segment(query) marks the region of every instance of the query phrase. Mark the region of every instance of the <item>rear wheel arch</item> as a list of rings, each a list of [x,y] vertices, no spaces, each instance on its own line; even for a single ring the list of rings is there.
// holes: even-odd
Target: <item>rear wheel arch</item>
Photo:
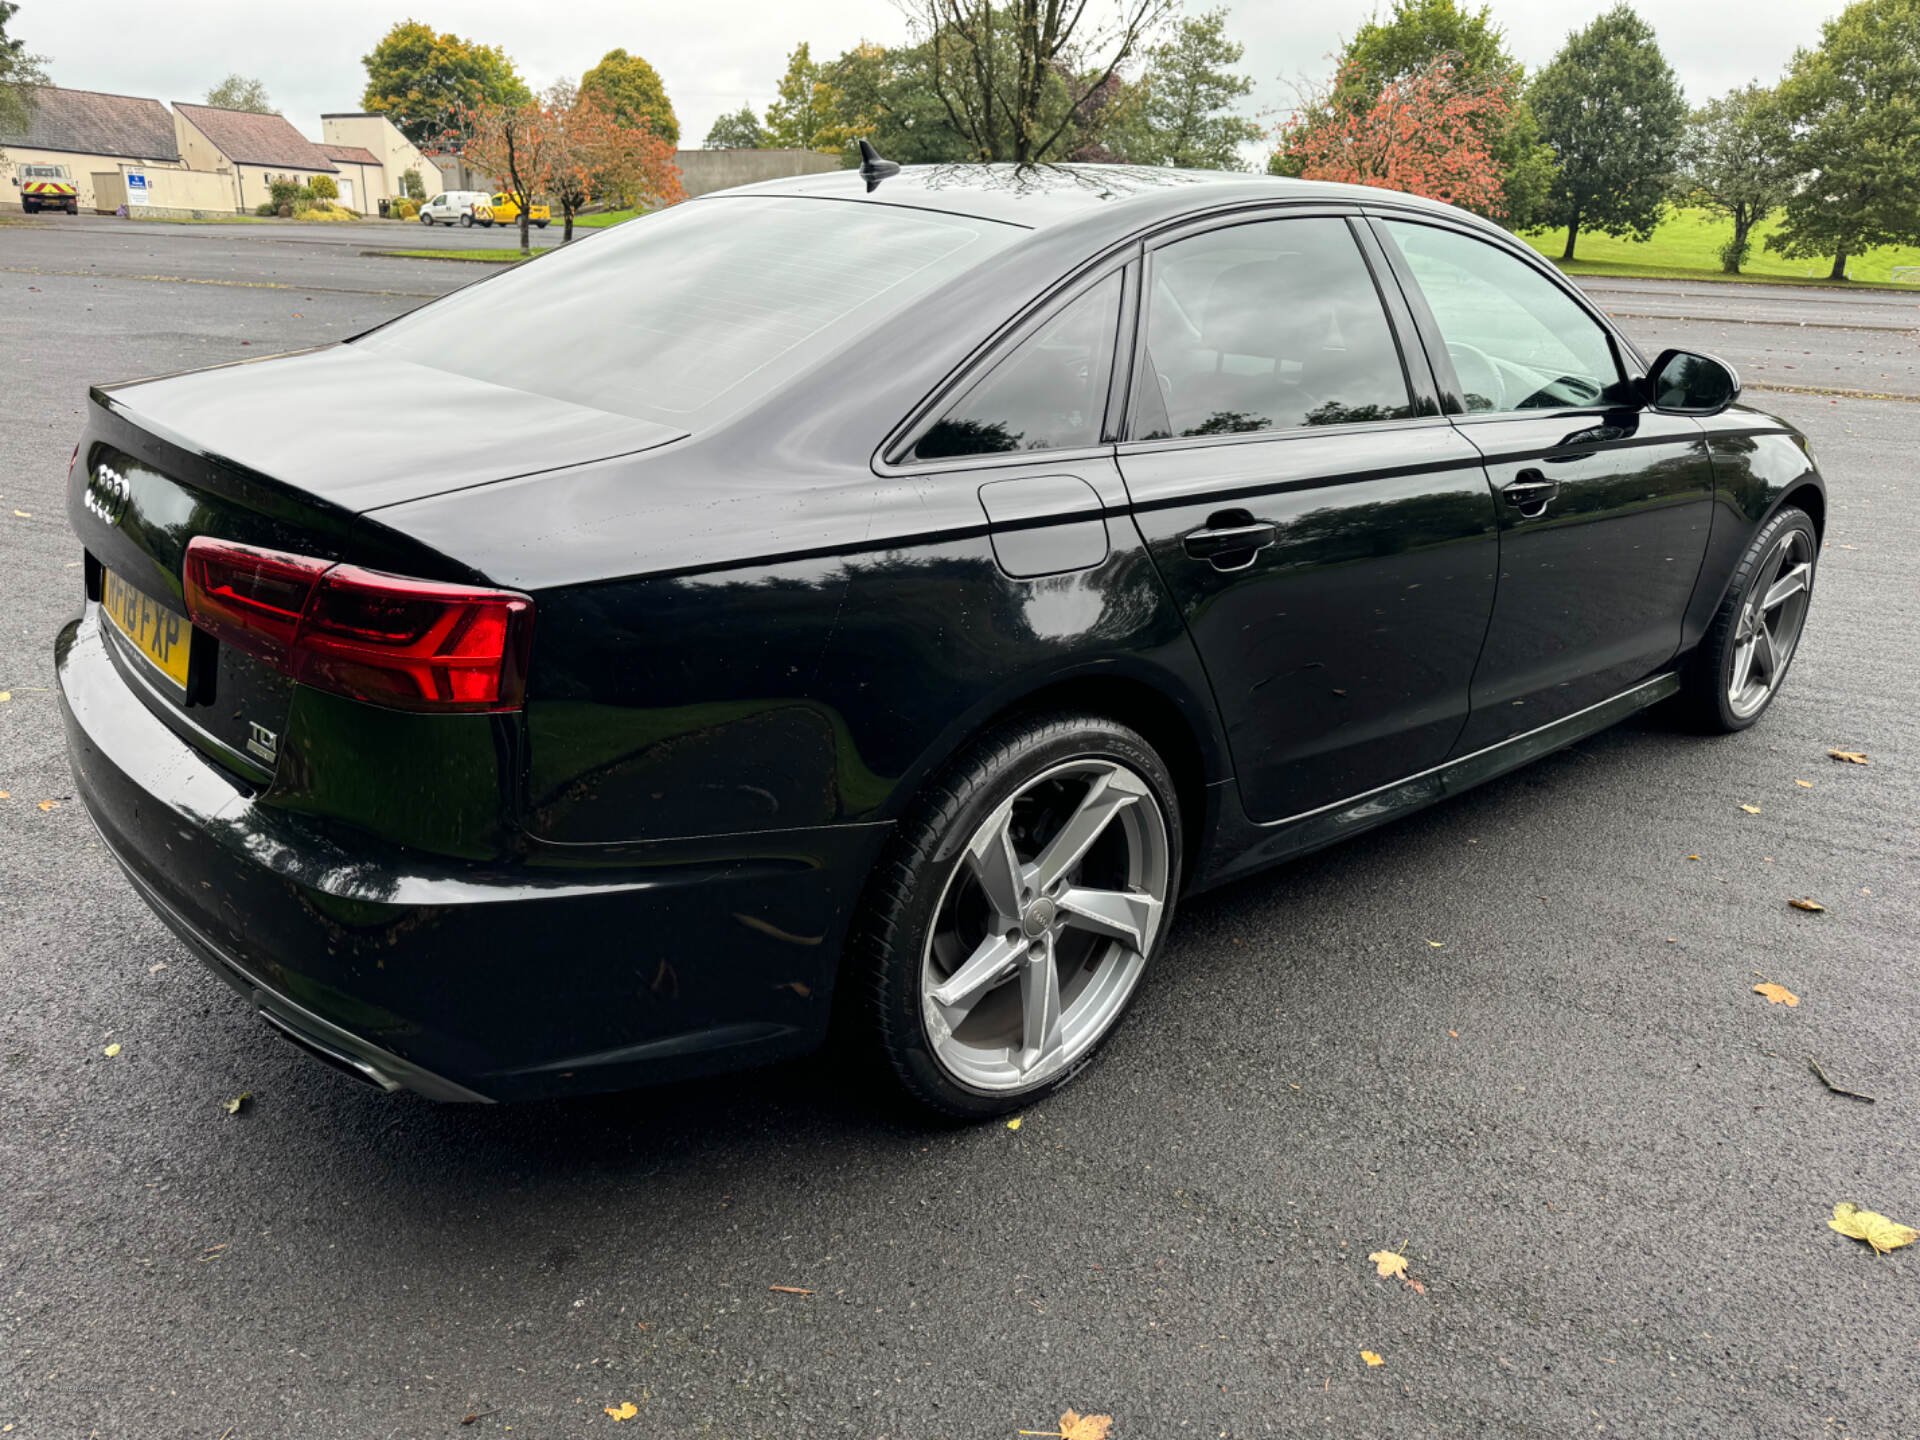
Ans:
[[[1198,862],[1207,830],[1207,792],[1209,784],[1230,774],[1219,739],[1204,732],[1205,723],[1174,696],[1172,683],[1157,683],[1136,672],[1071,675],[1047,682],[993,706],[969,724],[955,740],[916,771],[909,784],[901,786],[891,819],[909,812],[930,784],[984,736],[1016,720],[1041,714],[1082,713],[1115,721],[1137,732],[1158,753],[1174,779],[1176,800],[1182,813],[1182,875],[1188,879],[1198,873]]]

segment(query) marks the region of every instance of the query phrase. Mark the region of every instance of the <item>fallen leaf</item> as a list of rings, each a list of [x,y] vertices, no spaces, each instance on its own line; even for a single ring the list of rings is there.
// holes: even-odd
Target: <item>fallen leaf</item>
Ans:
[[[1761,806],[1750,804],[1742,804],[1739,808],[1748,813],[1756,815],[1762,813]]]
[[[1862,765],[1866,765],[1870,763],[1867,755],[1860,752],[1837,750],[1828,750],[1828,755],[1838,761]]]
[[[0,790],[0,800],[10,799],[11,797],[10,792],[4,790]]]
[[[1787,901],[1791,907],[1804,911],[1822,913],[1826,910],[1825,906],[1808,898],[1797,898]]]
[[[1407,1277],[1404,1282],[1408,1287],[1420,1295],[1424,1296],[1426,1292],[1423,1283],[1410,1277]]]
[[[629,1400],[616,1407],[611,1406],[603,1407],[605,1413],[618,1422],[633,1418],[637,1413],[637,1406]]]
[[[113,1058],[118,1056],[122,1048],[121,1044],[116,1042],[105,1047],[102,1053],[108,1058]]]
[[[1448,1033],[1451,1038],[1459,1038],[1459,1032],[1450,1029]]]
[[[1018,1131],[1021,1127],[1023,1117],[1016,1117],[1006,1122],[1006,1128],[1012,1131]]]
[[[14,516],[18,518],[32,518],[30,513],[16,508],[13,511]]]
[[[1696,854],[1691,854],[1686,858],[1690,861],[1699,861],[1701,858],[1699,854],[1695,853]]]
[[[1768,982],[1753,986],[1753,992],[1765,996],[1772,1004],[1784,1004],[1790,1007],[1797,1006],[1800,1002],[1800,998],[1784,987],[1774,983]]]
[[[1427,942],[1431,948],[1444,948],[1444,942],[1428,939]]]
[[[1796,779],[1794,782],[1795,785],[1802,788],[1814,788],[1813,783],[1802,779]]]
[[[10,702],[12,698],[10,690],[8,691],[0,691],[0,703]]]
[[[224,1108],[227,1114],[232,1115],[239,1113],[245,1104],[251,1097],[251,1092],[244,1092],[238,1096],[223,1102]]]
[[[1409,1263],[1405,1256],[1395,1252],[1383,1250],[1369,1254],[1368,1260],[1376,1265],[1377,1275],[1381,1278],[1404,1278]]]
[[[463,1417],[459,1422],[463,1426],[468,1426],[476,1423],[478,1419],[498,1413],[498,1407],[495,1408],[471,1413]]]
[[[1058,1431],[1020,1430],[1021,1435],[1060,1437],[1060,1440],[1107,1440],[1113,1423],[1112,1416],[1104,1414],[1083,1416],[1070,1409],[1061,1414]]]
[[[1385,1364],[1384,1358],[1375,1352],[1368,1350],[1362,1350],[1360,1354],[1368,1367],[1377,1367]]]
[[[793,1294],[805,1296],[815,1294],[813,1290],[790,1286],[778,1285],[769,1285],[770,1292]]]
[[[48,812],[54,809],[59,808],[60,802],[53,800],[44,800],[38,803],[38,808],[43,812]]]
[[[1835,1204],[1833,1217],[1828,1223],[1832,1229],[1844,1235],[1865,1241],[1877,1252],[1882,1254],[1920,1239],[1920,1231],[1898,1223],[1879,1213],[1861,1208],[1850,1202]]]

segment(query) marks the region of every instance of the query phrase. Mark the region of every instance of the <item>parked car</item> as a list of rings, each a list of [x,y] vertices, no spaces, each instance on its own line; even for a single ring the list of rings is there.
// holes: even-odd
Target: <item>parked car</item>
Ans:
[[[517,224],[520,212],[518,202],[510,193],[497,192],[490,196],[485,224],[499,223],[505,225]],[[550,222],[550,207],[543,203],[533,203],[528,208],[529,223],[540,229],[547,228]]]
[[[419,217],[421,223],[430,226],[439,224],[471,226],[477,223],[486,223],[491,196],[484,191],[449,191],[433,196],[421,209]]]
[[[1263,177],[1117,168],[898,167],[867,165],[709,195],[506,272],[331,348],[93,390],[69,486],[69,516],[85,552],[86,604],[54,649],[76,789],[138,893],[276,1031],[362,1080],[445,1099],[502,1100],[622,1087],[769,1061],[852,1035],[922,1104],[962,1117],[1012,1111],[1078,1074],[1128,1009],[1185,896],[1405,815],[1663,702],[1709,732],[1750,727],[1780,692],[1807,613],[1828,502],[1804,436],[1744,404],[1724,362],[1673,349],[1649,359],[1557,270],[1494,225],[1439,203],[1372,189]],[[406,418],[337,429],[323,448],[287,446],[283,416],[321,396],[344,413]]]

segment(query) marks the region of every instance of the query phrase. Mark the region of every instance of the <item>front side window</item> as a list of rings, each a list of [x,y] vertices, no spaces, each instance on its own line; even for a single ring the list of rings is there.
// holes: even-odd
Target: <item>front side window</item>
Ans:
[[[1431,310],[1457,374],[1468,412],[1502,412],[1588,406],[1618,397],[1623,377],[1606,330],[1557,284],[1525,262],[1486,242],[1444,228],[1405,221],[1387,221],[1384,225],[1400,249]]]
[[[1405,418],[1415,414],[1393,333],[1367,266],[1344,220],[1318,217],[1274,220],[1232,226],[1171,244],[1152,256],[1146,311],[1145,357],[1139,373],[1130,431],[1138,439],[1216,435]]]
[[[1121,278],[1116,272],[1073,301],[998,364],[922,436],[913,453],[918,460],[979,454],[1090,447],[1099,444],[1114,351]]]

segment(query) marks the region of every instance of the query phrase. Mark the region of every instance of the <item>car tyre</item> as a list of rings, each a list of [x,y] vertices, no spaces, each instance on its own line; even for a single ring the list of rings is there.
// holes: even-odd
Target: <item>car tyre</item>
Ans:
[[[1788,505],[1780,509],[1754,536],[1736,569],[1724,599],[1686,669],[1679,704],[1684,720],[1706,733],[1735,733],[1756,724],[1777,695],[1799,644],[1810,602],[1820,543],[1812,518],[1802,509]]]
[[[430,215],[422,213],[419,217],[420,222],[425,226],[432,229],[435,223],[434,218]]]
[[[533,221],[534,227],[543,230],[548,228],[550,221]]]
[[[944,1116],[978,1120],[1018,1110],[1057,1090],[1084,1070],[1123,1016],[1171,925],[1183,851],[1177,789],[1163,760],[1140,734],[1112,720],[1091,714],[1059,713],[1010,720],[969,746],[927,788],[891,839],[868,888],[848,954],[864,983],[868,1036],[908,1097]]]
[[[470,212],[460,217],[460,222],[463,228],[470,228],[474,223],[474,219]]]

